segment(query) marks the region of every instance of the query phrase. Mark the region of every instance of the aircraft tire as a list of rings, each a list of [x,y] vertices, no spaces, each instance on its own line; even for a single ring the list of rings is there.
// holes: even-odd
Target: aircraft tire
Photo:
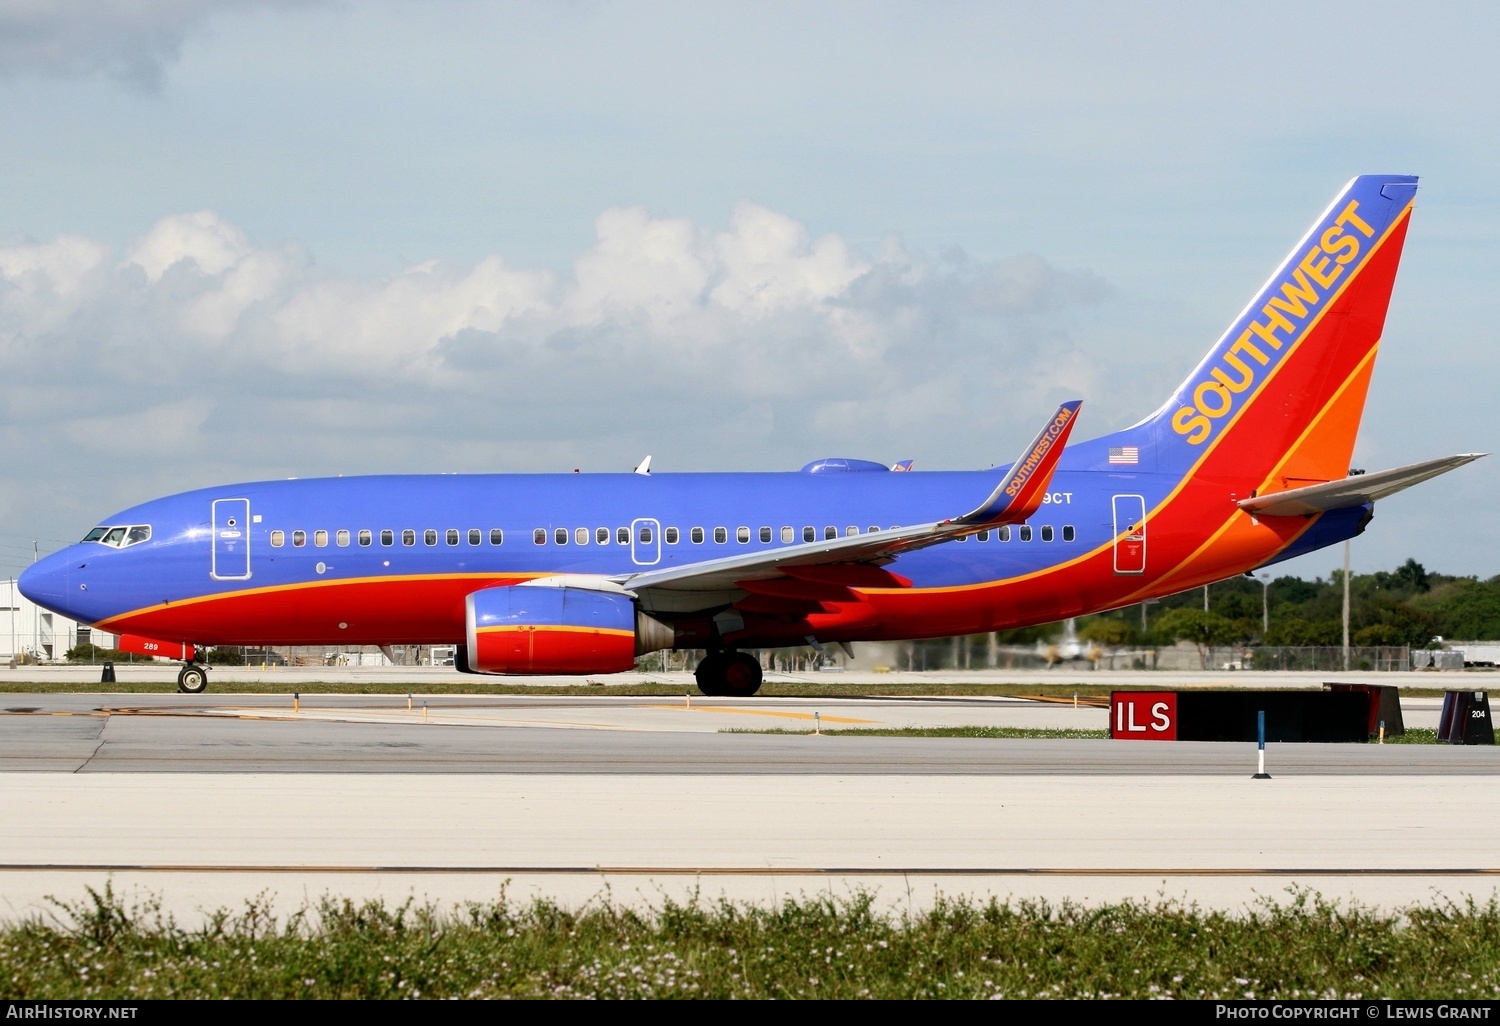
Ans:
[[[757,693],[763,681],[763,672],[758,660],[748,654],[736,652],[728,656],[723,674],[724,686],[723,694],[735,697],[748,697]]]
[[[182,668],[179,672],[177,684],[180,692],[190,694],[200,694],[207,690],[208,678],[206,668],[190,665]]]
[[[719,696],[727,693],[726,671],[729,659],[723,652],[709,652],[695,670],[695,678],[700,692],[706,696]]]

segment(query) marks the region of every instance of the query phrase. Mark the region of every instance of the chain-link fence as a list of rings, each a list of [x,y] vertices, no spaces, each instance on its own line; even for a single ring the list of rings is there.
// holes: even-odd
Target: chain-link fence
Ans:
[[[1237,649],[1210,664],[1214,668],[1226,667],[1232,663],[1236,669],[1271,670],[1293,670],[1339,672],[1344,669],[1344,649],[1340,646],[1259,646],[1251,648]],[[1405,671],[1410,669],[1410,655],[1408,646],[1351,646],[1349,650],[1348,671]]]

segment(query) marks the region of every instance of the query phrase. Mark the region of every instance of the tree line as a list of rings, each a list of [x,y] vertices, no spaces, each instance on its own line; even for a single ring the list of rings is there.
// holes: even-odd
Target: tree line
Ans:
[[[1153,645],[1185,640],[1212,646],[1234,645],[1321,646],[1342,644],[1343,573],[1336,569],[1327,580],[1320,577],[1310,582],[1296,577],[1241,576],[1209,586],[1206,611],[1202,587],[1164,598],[1146,608],[1135,606],[1080,620],[1079,637],[1106,645]],[[1452,576],[1430,571],[1412,558],[1394,570],[1350,576],[1350,644],[1360,646],[1439,647],[1438,639],[1500,640],[1500,575],[1481,582],[1476,576]]]

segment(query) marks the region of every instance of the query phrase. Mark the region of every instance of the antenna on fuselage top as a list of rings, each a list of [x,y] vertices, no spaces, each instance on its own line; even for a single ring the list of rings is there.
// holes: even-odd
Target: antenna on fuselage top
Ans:
[[[634,469],[635,474],[646,476],[650,476],[650,465],[652,457],[649,453]]]

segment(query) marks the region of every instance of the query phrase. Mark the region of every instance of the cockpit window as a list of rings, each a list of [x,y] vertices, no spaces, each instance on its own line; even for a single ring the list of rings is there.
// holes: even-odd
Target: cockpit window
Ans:
[[[93,529],[83,538],[84,543],[92,541],[116,547],[126,547],[147,541],[151,536],[151,527],[147,525],[133,525],[129,526],[101,526]]]

